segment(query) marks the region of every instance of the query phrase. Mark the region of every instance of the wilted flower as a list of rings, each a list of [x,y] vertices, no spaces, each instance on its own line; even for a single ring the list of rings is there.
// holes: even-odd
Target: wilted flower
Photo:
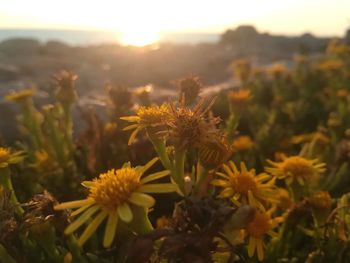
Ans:
[[[301,185],[305,185],[305,181],[308,182],[313,179],[317,176],[325,171],[325,163],[319,163],[317,159],[310,160],[299,156],[292,156],[290,157],[284,157],[284,160],[280,162],[275,162],[268,160],[268,163],[272,166],[266,168],[266,171],[277,177],[277,178],[284,179],[289,183],[296,181]]]
[[[248,248],[248,256],[253,257],[256,251],[258,258],[258,260],[261,261],[264,259],[264,238],[268,235],[272,237],[276,237],[279,235],[272,230],[277,227],[279,223],[283,221],[283,217],[277,217],[272,219],[270,213],[268,212],[256,211],[254,218],[246,227],[244,232],[249,237]]]
[[[253,141],[252,141],[250,136],[239,136],[233,140],[232,144],[234,151],[240,152],[241,151],[247,151],[253,148],[254,146],[254,145]]]
[[[81,226],[88,221],[91,217],[95,215],[94,219],[88,225],[85,230],[79,238],[78,242],[81,246],[88,240],[105,219],[107,219],[107,223],[104,236],[103,245],[108,248],[112,243],[115,237],[118,221],[120,219],[128,224],[134,219],[133,212],[133,206],[142,207],[147,209],[153,206],[155,201],[148,193],[161,193],[172,192],[177,189],[174,185],[169,183],[157,184],[148,184],[149,182],[169,175],[169,171],[164,171],[152,174],[142,178],[143,174],[159,159],[157,157],[149,162],[145,166],[132,168],[130,165],[125,165],[121,168],[116,170],[112,169],[92,181],[85,181],[82,184],[89,189],[89,194],[86,199],[68,202],[63,203],[55,206],[55,210],[79,208],[72,213],[72,217],[81,214],[75,221],[66,228],[65,234],[70,234],[74,232]]]
[[[276,202],[276,191],[274,183],[276,181],[269,175],[264,173],[256,175],[254,169],[248,170],[243,162],[241,162],[241,171],[239,171],[234,163],[230,160],[229,165],[224,164],[223,167],[224,173],[220,172],[216,174],[223,178],[219,179],[212,180],[213,185],[223,188],[218,197],[225,198],[229,198],[234,203],[238,205],[244,204],[248,204],[259,209],[263,211],[265,210],[264,203],[272,203]]]
[[[170,116],[170,112],[171,112],[169,104],[162,104],[161,106],[157,106],[157,105],[146,107],[143,106],[136,110],[136,116],[121,117],[121,119],[130,122],[135,123],[128,126],[122,130],[134,130],[131,135],[128,144],[130,145],[135,139],[139,131],[146,128],[155,128],[163,125],[169,120]]]

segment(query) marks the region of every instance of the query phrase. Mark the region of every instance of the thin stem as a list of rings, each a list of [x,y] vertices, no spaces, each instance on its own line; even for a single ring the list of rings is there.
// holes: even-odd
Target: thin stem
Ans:
[[[11,192],[10,199],[11,203],[14,207],[15,210],[18,215],[22,215],[24,211],[21,206],[17,198],[14,190],[13,187],[10,174],[10,169],[7,167],[5,167],[0,169],[0,184],[3,188]]]

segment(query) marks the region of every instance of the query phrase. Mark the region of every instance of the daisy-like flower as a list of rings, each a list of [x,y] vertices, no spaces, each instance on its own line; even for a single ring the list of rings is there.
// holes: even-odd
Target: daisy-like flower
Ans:
[[[304,158],[300,156],[294,156],[288,157],[284,156],[282,162],[274,162],[268,159],[268,163],[272,166],[265,168],[266,171],[280,179],[285,179],[287,183],[291,183],[296,180],[300,185],[304,185],[305,181],[309,181],[313,179],[325,171],[325,164],[320,162],[316,159],[310,160]]]
[[[279,235],[272,230],[279,225],[278,224],[284,219],[281,217],[277,217],[272,219],[269,211],[265,212],[260,211],[256,211],[253,220],[249,223],[247,225],[244,230],[244,235],[249,236],[248,247],[248,253],[249,257],[253,257],[256,251],[258,258],[258,260],[261,261],[264,259],[264,238],[268,235],[272,237],[276,237]]]
[[[5,100],[14,102],[21,103],[29,98],[31,98],[33,97],[35,93],[34,89],[22,89],[24,90],[16,91],[12,91],[4,97]]]
[[[231,160],[228,165],[224,164],[223,167],[224,173],[220,172],[216,174],[223,179],[216,179],[212,181],[213,185],[224,188],[219,194],[219,197],[224,198],[230,198],[231,201],[237,205],[246,204],[250,205],[259,209],[265,211],[264,203],[276,203],[276,196],[275,179],[270,177],[270,175],[264,173],[256,175],[254,169],[248,170],[244,163],[241,161],[241,171],[239,171],[235,164]]]
[[[18,163],[23,160],[24,156],[22,151],[20,151],[13,153],[8,149],[6,148],[0,147],[0,168],[4,168],[11,164],[15,164]]]
[[[81,184],[89,189],[89,194],[86,199],[62,203],[55,206],[55,210],[70,209],[77,209],[70,215],[75,216],[79,215],[79,217],[65,229],[65,234],[70,234],[74,232],[83,225],[91,218],[94,218],[81,235],[78,240],[79,245],[83,245],[103,222],[107,219],[103,243],[104,247],[109,247],[114,240],[119,219],[127,223],[133,222],[133,207],[139,207],[147,209],[153,206],[156,200],[147,193],[160,193],[173,192],[177,189],[172,183],[165,183],[159,184],[155,183],[147,184],[150,182],[168,175],[170,171],[162,171],[143,177],[143,175],[159,158],[155,158],[143,166],[134,168],[129,165],[125,165],[121,168],[116,170],[110,170],[92,181],[86,181]]]
[[[125,130],[134,130],[131,135],[128,144],[132,144],[136,137],[139,131],[149,127],[155,127],[159,126],[164,125],[170,114],[170,106],[167,104],[163,104],[160,106],[155,105],[147,107],[143,107],[138,108],[136,112],[136,116],[121,117],[121,119],[130,122],[135,123],[128,126],[123,129]]]

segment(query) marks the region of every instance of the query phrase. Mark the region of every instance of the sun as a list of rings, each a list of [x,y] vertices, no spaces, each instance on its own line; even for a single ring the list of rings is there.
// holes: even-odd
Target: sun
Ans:
[[[149,45],[155,43],[159,40],[159,36],[157,30],[139,28],[135,29],[130,28],[122,32],[122,38],[121,40],[122,44],[126,45],[135,46],[140,46],[138,47]]]

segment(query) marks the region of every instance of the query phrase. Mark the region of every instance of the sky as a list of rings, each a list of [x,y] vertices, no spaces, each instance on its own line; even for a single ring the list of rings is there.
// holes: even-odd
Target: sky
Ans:
[[[84,0],[5,0],[0,2],[0,28],[31,28],[64,29],[111,30],[121,33],[127,38],[155,38],[159,32],[222,32],[228,28],[233,28],[241,24],[250,24],[256,26],[258,30],[274,33],[292,35],[310,32],[319,36],[339,36],[344,34],[346,28],[350,27],[350,0],[216,0],[212,1],[200,0]]]

